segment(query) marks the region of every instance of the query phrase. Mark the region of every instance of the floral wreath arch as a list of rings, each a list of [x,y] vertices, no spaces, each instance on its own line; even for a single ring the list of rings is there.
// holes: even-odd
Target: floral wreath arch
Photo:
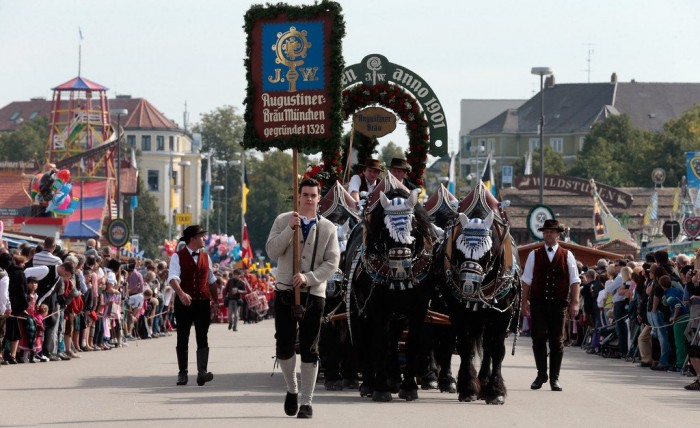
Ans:
[[[406,153],[406,159],[412,169],[408,176],[410,181],[420,186],[424,185],[423,176],[426,166],[427,155],[429,148],[429,126],[424,114],[414,97],[402,88],[393,84],[387,83],[374,86],[359,84],[343,91],[342,95],[343,111],[343,119],[347,119],[361,109],[372,104],[379,104],[391,110],[399,116],[400,120],[404,121],[409,139],[409,149]],[[335,147],[322,153],[322,164],[307,170],[305,176],[313,177],[321,181],[321,185],[324,190],[341,177],[343,167],[340,163],[341,153],[339,148]]]

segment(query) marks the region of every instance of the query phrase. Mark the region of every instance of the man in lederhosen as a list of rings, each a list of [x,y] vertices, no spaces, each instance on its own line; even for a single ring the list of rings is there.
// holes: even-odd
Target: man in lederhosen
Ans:
[[[177,340],[176,351],[179,371],[176,385],[186,385],[188,381],[188,347],[191,328],[194,323],[197,345],[197,384],[201,386],[213,379],[213,374],[207,371],[209,353],[208,338],[208,330],[210,323],[211,304],[217,299],[216,279],[213,273],[211,261],[206,252],[201,250],[205,245],[205,236],[207,231],[203,230],[199,225],[193,225],[186,228],[181,239],[186,245],[172,255],[170,262],[168,282],[177,295],[174,304],[174,312],[177,323]]]
[[[337,269],[340,257],[336,228],[332,222],[317,214],[317,207],[320,200],[320,185],[315,179],[305,179],[298,185],[299,205],[294,211],[281,214],[275,219],[266,244],[266,250],[269,257],[278,260],[275,305],[276,356],[287,386],[284,410],[287,415],[310,419],[313,415],[311,404],[317,376],[319,352],[318,348],[321,320],[325,303],[325,292],[327,280]],[[306,308],[302,320],[298,321],[292,317],[292,308],[295,288],[301,288],[301,302]],[[294,260],[293,241],[295,228],[300,228],[300,272],[294,273]],[[297,386],[295,345],[298,328],[301,380],[301,388]],[[301,391],[301,402],[299,407],[298,395]]]
[[[580,280],[574,254],[558,245],[559,234],[565,230],[556,220],[545,220],[543,227],[537,229],[543,232],[545,246],[529,253],[522,277],[522,316],[531,315],[532,325],[531,332],[535,361],[538,373],[536,379],[531,385],[531,389],[539,389],[549,379],[551,389],[555,391],[562,391],[559,376],[563,355],[563,344],[566,313],[568,309],[572,320],[578,312]],[[549,378],[547,374],[547,343],[549,343]]]

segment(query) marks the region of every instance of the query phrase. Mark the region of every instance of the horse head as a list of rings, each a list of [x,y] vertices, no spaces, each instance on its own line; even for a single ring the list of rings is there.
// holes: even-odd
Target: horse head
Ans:
[[[375,207],[365,224],[365,240],[366,246],[364,259],[367,270],[377,282],[389,282],[391,287],[397,286],[402,289],[406,287],[411,288],[413,284],[423,278],[423,261],[420,265],[420,272],[416,272],[416,260],[431,259],[432,242],[431,227],[427,214],[418,202],[418,191],[407,192],[403,189],[392,189],[385,193],[380,191],[379,198],[380,204]]]
[[[473,294],[483,283],[493,258],[492,252],[493,242],[491,229],[493,222],[493,212],[484,219],[476,217],[469,219],[465,213],[459,213],[459,223],[461,230],[454,240],[453,247],[453,259],[459,267],[459,279],[463,294]]]

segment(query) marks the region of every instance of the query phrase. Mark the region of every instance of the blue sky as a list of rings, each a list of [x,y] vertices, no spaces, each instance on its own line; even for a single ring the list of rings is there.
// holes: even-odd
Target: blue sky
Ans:
[[[549,66],[554,70],[557,83],[587,82],[588,52],[592,48],[590,80],[594,82],[608,81],[612,72],[616,72],[620,81],[671,82],[700,82],[700,57],[696,43],[700,38],[700,3],[695,0],[670,0],[666,2],[642,0],[535,1],[501,0],[481,1],[354,0],[342,1],[347,33],[343,47],[346,64],[354,64],[370,53],[379,53],[421,75],[436,92],[447,114],[450,150],[456,150],[459,131],[459,103],[461,99],[530,98],[539,88],[539,78],[529,73],[532,66]],[[245,87],[243,14],[253,2],[238,0],[59,0],[0,0],[0,44],[5,54],[0,66],[0,105],[37,96],[51,97],[51,88],[78,75],[78,28],[83,29],[83,76],[110,88],[109,95],[124,94],[146,98],[179,124],[187,101],[191,124],[197,121],[200,114],[229,103],[242,111]],[[402,127],[382,141],[393,140],[405,145]],[[290,0],[289,4],[310,3]]]

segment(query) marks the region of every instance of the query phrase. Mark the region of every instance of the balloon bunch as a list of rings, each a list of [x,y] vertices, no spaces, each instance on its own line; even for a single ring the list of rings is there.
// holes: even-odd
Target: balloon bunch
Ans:
[[[241,254],[242,254],[240,246],[233,235],[229,236],[224,234],[220,235],[216,234],[212,234],[207,237],[206,246],[207,251],[213,262],[225,265],[241,260]]]
[[[174,254],[176,250],[178,241],[176,239],[170,240],[164,239],[164,250],[168,256],[172,256],[172,254]]]
[[[31,196],[34,203],[46,207],[46,211],[54,213],[57,216],[67,216],[73,213],[77,206],[77,198],[73,198],[71,194],[72,184],[70,171],[66,169],[57,170],[51,169],[52,170],[37,174],[32,180],[30,184]]]

